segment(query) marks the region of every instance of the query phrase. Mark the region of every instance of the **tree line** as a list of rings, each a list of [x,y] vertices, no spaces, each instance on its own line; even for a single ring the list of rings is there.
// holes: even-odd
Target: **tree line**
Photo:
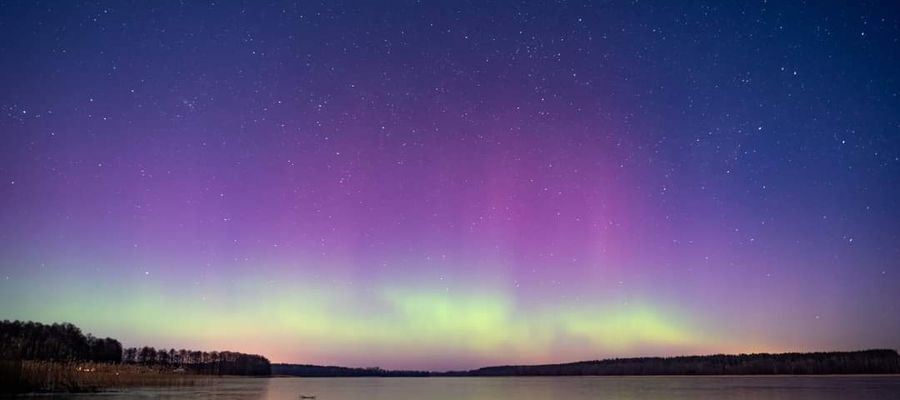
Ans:
[[[0,320],[0,360],[30,360],[64,362],[75,361],[90,361],[108,363],[127,363],[204,374],[251,375],[267,375],[272,374],[302,376],[488,376],[551,375],[725,375],[750,374],[870,374],[900,373],[900,355],[894,350],[872,350],[845,352],[719,355],[699,356],[628,358],[578,362],[562,364],[497,366],[472,370],[441,373],[422,371],[394,371],[377,368],[357,368],[288,364],[271,365],[265,357],[235,352],[158,349],[151,347],[135,347],[124,349],[117,340],[110,338],[97,338],[68,323],[56,324]]]
[[[178,350],[172,349],[156,349],[152,347],[134,347],[123,350],[123,362],[133,364],[181,368],[194,372],[204,374],[233,375],[269,375],[271,371],[271,365],[268,359],[262,356],[228,351],[214,351],[210,352],[182,349]]]
[[[68,323],[45,324],[36,322],[14,321],[2,320],[0,324],[0,360],[28,360],[61,362],[86,361],[109,363],[129,363],[171,369],[181,368],[194,373],[232,375],[270,375],[270,361],[263,356],[227,351],[214,351],[210,352],[189,350],[159,349],[148,347],[123,349],[120,342],[112,338],[97,338],[89,334],[85,334],[75,325]]]
[[[302,364],[272,364],[272,375],[279,375],[305,377],[422,377],[431,376],[435,373],[425,371],[387,370],[377,367],[367,368],[356,368],[333,366],[325,366]]]
[[[900,357],[895,350],[865,350],[867,351],[803,353],[719,355],[699,356],[624,358],[559,364],[495,366],[463,371],[438,372],[385,370],[378,368],[354,368],[293,364],[272,364],[272,374],[308,377],[395,377],[448,376],[567,376],[590,375],[722,375],[833,374],[900,374]]]
[[[467,376],[529,376],[552,375],[749,375],[772,374],[877,374],[900,373],[900,357],[895,350],[878,349],[848,352],[835,352],[725,355],[633,358],[600,360],[561,364],[521,366],[503,366],[489,367],[458,373]]]
[[[14,359],[52,361],[74,361],[121,362],[122,356],[122,346],[117,340],[110,338],[97,338],[89,334],[85,335],[78,327],[68,323],[56,324],[45,324],[34,322],[12,321],[5,320],[0,322],[0,359]]]

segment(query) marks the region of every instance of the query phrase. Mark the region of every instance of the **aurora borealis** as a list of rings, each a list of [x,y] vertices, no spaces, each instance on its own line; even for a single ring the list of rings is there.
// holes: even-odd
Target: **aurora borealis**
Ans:
[[[543,363],[625,356],[900,347],[900,12],[892,2],[747,2],[743,4],[646,2],[204,2],[0,2],[0,319],[73,322],[94,335],[117,337],[127,345],[230,350],[263,354],[273,361],[392,368],[455,369],[502,363]]]

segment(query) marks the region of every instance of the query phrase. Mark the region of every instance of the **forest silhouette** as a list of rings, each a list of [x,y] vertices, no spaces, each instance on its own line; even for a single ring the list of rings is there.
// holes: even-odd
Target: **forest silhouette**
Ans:
[[[180,349],[157,349],[149,346],[124,348],[118,340],[111,338],[97,338],[89,334],[85,335],[77,326],[69,323],[44,324],[37,322],[9,321],[3,320],[0,324],[0,359],[10,361],[89,362],[142,365],[165,370],[176,370],[200,374],[270,376],[270,361],[263,356],[230,351],[203,351]]]
[[[301,364],[272,364],[263,356],[230,351],[204,351],[181,349],[157,349],[149,346],[124,348],[118,340],[111,338],[100,338],[84,333],[75,325],[68,323],[43,324],[38,322],[2,321],[0,325],[0,374],[12,375],[27,361],[73,364],[83,362],[146,367],[156,371],[202,375],[287,376],[316,377],[347,377],[370,376],[374,377],[489,376],[635,375],[692,375],[835,374],[900,374],[900,356],[895,350],[883,349],[843,352],[756,354],[626,358],[576,362],[559,364],[494,366],[462,371],[437,372],[427,371],[389,370],[378,368],[355,368]]]

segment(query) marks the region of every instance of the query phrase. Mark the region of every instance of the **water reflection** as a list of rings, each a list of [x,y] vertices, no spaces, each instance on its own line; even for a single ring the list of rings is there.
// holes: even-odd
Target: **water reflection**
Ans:
[[[224,377],[222,378],[212,378],[193,386],[189,386],[158,388],[134,388],[98,393],[70,394],[44,394],[21,396],[30,399],[79,399],[102,400],[147,399],[170,399],[174,400],[189,399],[251,400],[263,400],[283,397],[270,397],[269,392],[269,385],[274,381],[277,385],[277,379],[263,378]],[[284,398],[296,399],[297,395]]]
[[[270,378],[213,378],[207,384],[192,387],[141,389],[93,394],[28,396],[29,398],[78,399],[145,399],[296,400],[302,395],[315,396],[317,400],[416,400],[423,399],[446,400],[493,400],[504,399],[527,400],[563,399],[570,400],[591,399],[696,400],[745,399],[805,400],[860,399],[883,400],[900,398],[900,376],[827,376],[812,377],[783,376],[779,377],[555,377],[515,378]]]

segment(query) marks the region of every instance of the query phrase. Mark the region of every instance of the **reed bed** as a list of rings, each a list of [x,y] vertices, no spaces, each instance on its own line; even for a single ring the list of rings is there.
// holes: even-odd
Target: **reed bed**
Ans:
[[[170,370],[138,365],[80,362],[13,361],[0,363],[0,391],[15,392],[35,391],[62,392],[85,392],[144,386],[189,386],[198,384],[208,378],[201,376],[174,372]]]

